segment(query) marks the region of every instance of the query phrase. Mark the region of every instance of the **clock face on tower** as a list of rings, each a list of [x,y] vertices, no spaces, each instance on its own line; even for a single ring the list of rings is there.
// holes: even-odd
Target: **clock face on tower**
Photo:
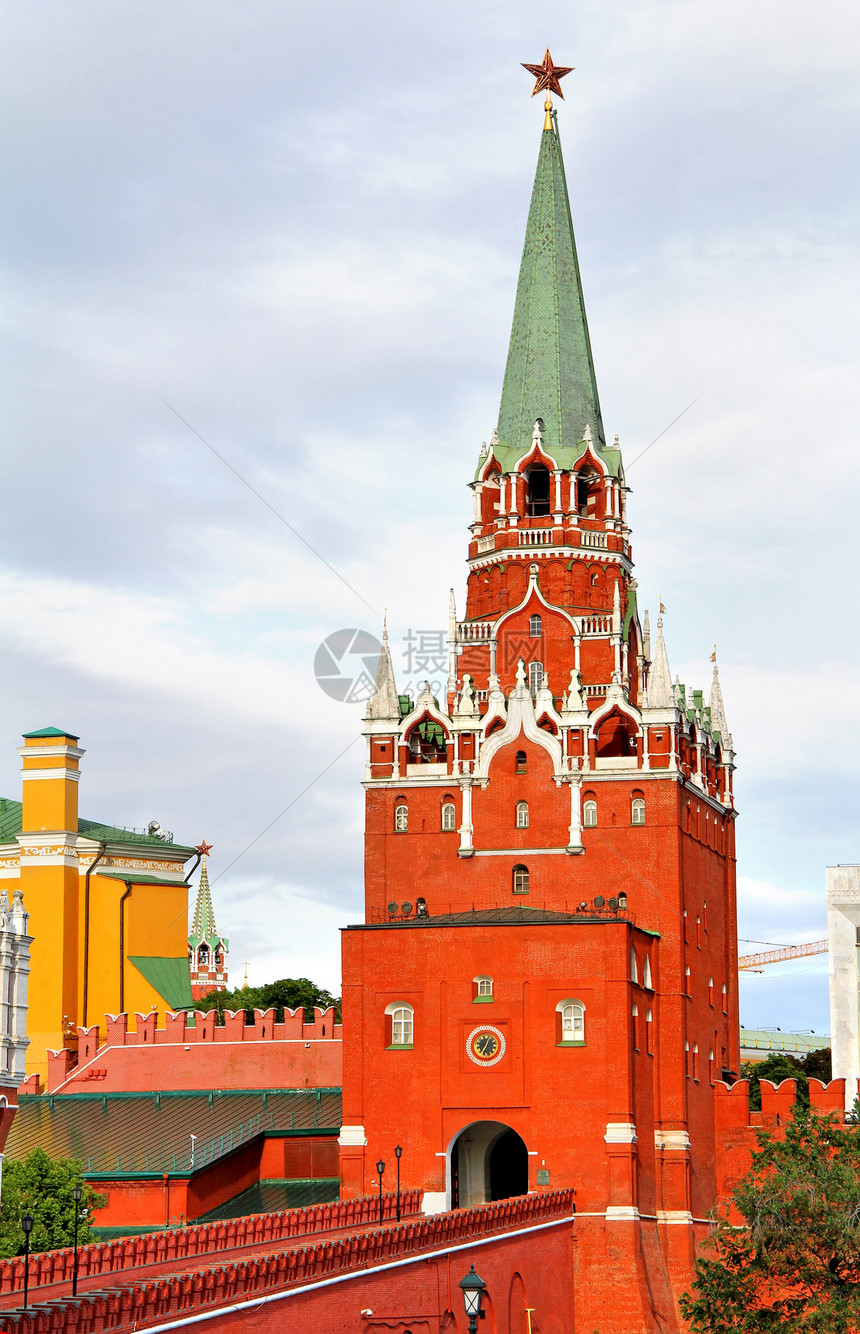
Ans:
[[[486,1024],[472,1030],[467,1039],[466,1046],[467,1054],[472,1061],[480,1066],[491,1066],[496,1064],[504,1054],[506,1045],[505,1038],[500,1029]]]

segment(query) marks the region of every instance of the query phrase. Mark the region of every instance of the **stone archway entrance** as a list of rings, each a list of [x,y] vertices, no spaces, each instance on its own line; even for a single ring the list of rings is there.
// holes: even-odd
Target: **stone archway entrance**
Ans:
[[[449,1158],[450,1199],[452,1208],[465,1208],[528,1193],[528,1156],[525,1143],[514,1130],[500,1122],[479,1121],[463,1129],[452,1143]]]

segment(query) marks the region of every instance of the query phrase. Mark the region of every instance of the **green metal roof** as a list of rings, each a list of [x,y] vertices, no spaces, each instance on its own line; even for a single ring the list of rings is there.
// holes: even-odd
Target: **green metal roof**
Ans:
[[[184,854],[182,860],[186,860],[197,851],[193,847],[177,844],[160,837],[135,830],[112,826],[80,817],[78,821],[78,832],[86,837],[99,841],[124,843],[149,847],[167,847],[179,854]],[[0,798],[0,844],[13,842],[22,828],[22,802],[8,798]]]
[[[24,739],[50,738],[57,737],[68,737],[76,741],[80,739],[77,735],[65,730],[58,729],[54,727],[48,727],[24,734],[22,734]]]
[[[127,956],[129,961],[170,1007],[174,1011],[193,1006],[188,958],[186,954],[182,958],[157,956]]]
[[[145,874],[136,875],[133,871],[119,872],[102,871],[96,867],[96,874],[103,878],[115,878],[125,883],[140,884],[157,884],[169,887],[187,887],[186,880],[178,878],[167,879],[158,876]]]
[[[38,1146],[52,1157],[70,1157],[82,1160],[84,1174],[135,1174],[190,1171],[190,1134],[196,1134],[195,1170],[202,1168],[258,1134],[318,1131],[327,1134],[338,1134],[341,1122],[341,1091],[337,1088],[314,1090],[264,1090],[48,1095],[21,1095],[5,1150],[7,1158],[21,1159]]]
[[[764,1052],[785,1052],[801,1055],[831,1047],[830,1034],[800,1033],[776,1030],[753,1030],[740,1028],[740,1045],[743,1050],[752,1050]]]
[[[543,446],[562,468],[570,468],[583,453],[586,427],[590,428],[594,446],[613,474],[620,469],[620,451],[606,448],[563,162],[556,124],[542,135],[521,264],[494,451],[503,471],[510,471],[531,446],[533,427],[538,418],[544,422]]]
[[[339,1201],[339,1178],[320,1178],[316,1179],[263,1179],[229,1200],[195,1219],[195,1223],[207,1223],[237,1218],[253,1214],[268,1213]]]
[[[21,831],[22,823],[22,803],[10,799],[0,798],[0,843],[14,842],[17,834]]]

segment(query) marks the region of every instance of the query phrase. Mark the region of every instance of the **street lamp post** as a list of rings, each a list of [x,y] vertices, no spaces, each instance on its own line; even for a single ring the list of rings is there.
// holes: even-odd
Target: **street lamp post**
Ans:
[[[80,1208],[80,1203],[82,1196],[82,1188],[79,1184],[73,1188],[74,1208],[74,1224],[73,1239],[74,1253],[73,1264],[72,1295],[76,1297],[77,1291],[79,1257],[78,1256],[78,1231]]]
[[[21,1224],[24,1235],[25,1250],[24,1255],[24,1309],[26,1312],[28,1302],[29,1261],[30,1247],[30,1236],[34,1222],[32,1215],[24,1214],[21,1218]]]
[[[399,1223],[401,1220],[401,1172],[400,1161],[403,1151],[402,1146],[397,1145],[394,1150],[396,1158],[397,1177],[396,1182],[396,1218]]]
[[[483,1296],[486,1286],[482,1279],[477,1275],[473,1263],[469,1272],[460,1282],[459,1286],[463,1294],[465,1312],[469,1322],[469,1334],[477,1334],[477,1322],[480,1316]]]
[[[379,1222],[382,1223],[383,1219],[383,1177],[385,1169],[385,1161],[379,1160],[376,1165],[379,1179]]]

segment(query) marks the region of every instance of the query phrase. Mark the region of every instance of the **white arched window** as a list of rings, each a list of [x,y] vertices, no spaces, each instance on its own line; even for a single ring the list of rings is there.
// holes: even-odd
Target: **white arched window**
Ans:
[[[724,1014],[728,1014],[728,1001],[727,988],[726,984],[723,984],[722,989],[722,1010]]]
[[[694,1043],[692,1051],[692,1076],[694,1080],[699,1080],[699,1051],[698,1044]]]
[[[529,894],[529,873],[528,868],[524,865],[516,865],[513,869],[513,879],[512,892],[516,894]]]
[[[688,997],[692,995],[691,988],[691,970],[688,965],[685,969],[685,993]]]
[[[453,803],[447,802],[442,805],[441,820],[441,827],[443,831],[454,831],[456,826],[456,818],[455,807]]]
[[[634,1002],[632,1006],[632,1010],[631,1014],[632,1020],[632,1045],[635,1050],[639,1050],[639,1016],[638,1005]]]
[[[540,638],[542,635],[542,617],[538,614],[532,614],[529,620],[529,634],[531,638]]]
[[[630,975],[631,981],[638,984],[639,978],[638,971],[638,967],[635,950],[632,946],[631,948],[630,963]]]
[[[645,800],[641,797],[636,797],[632,800],[631,807],[631,823],[634,825],[645,825]]]
[[[583,825],[587,828],[592,828],[597,826],[597,805],[596,800],[589,799],[584,802],[583,811]]]
[[[395,832],[404,832],[408,831],[408,808],[406,804],[398,804],[395,808],[395,820],[394,822]]]
[[[584,1006],[582,1002],[571,1000],[563,1000],[556,1006],[557,1018],[557,1043],[584,1045],[585,1040],[584,1025]]]
[[[403,1002],[393,1002],[385,1009],[387,1035],[387,1047],[409,1047],[413,1046],[414,1024],[414,1014],[413,1007]]]
[[[653,1020],[652,1011],[648,1009],[646,1015],[646,1050],[649,1055],[653,1055]]]
[[[493,979],[488,976],[478,976],[473,979],[473,1000],[488,1001],[493,999]]]
[[[643,986],[647,989],[653,989],[653,984],[650,960],[650,956],[646,953],[643,969]]]
[[[529,689],[533,697],[536,696],[537,692],[542,686],[544,672],[543,663],[539,661],[534,661],[529,664]]]
[[[524,829],[529,827],[529,811],[528,802],[521,801],[516,804],[516,827]]]

